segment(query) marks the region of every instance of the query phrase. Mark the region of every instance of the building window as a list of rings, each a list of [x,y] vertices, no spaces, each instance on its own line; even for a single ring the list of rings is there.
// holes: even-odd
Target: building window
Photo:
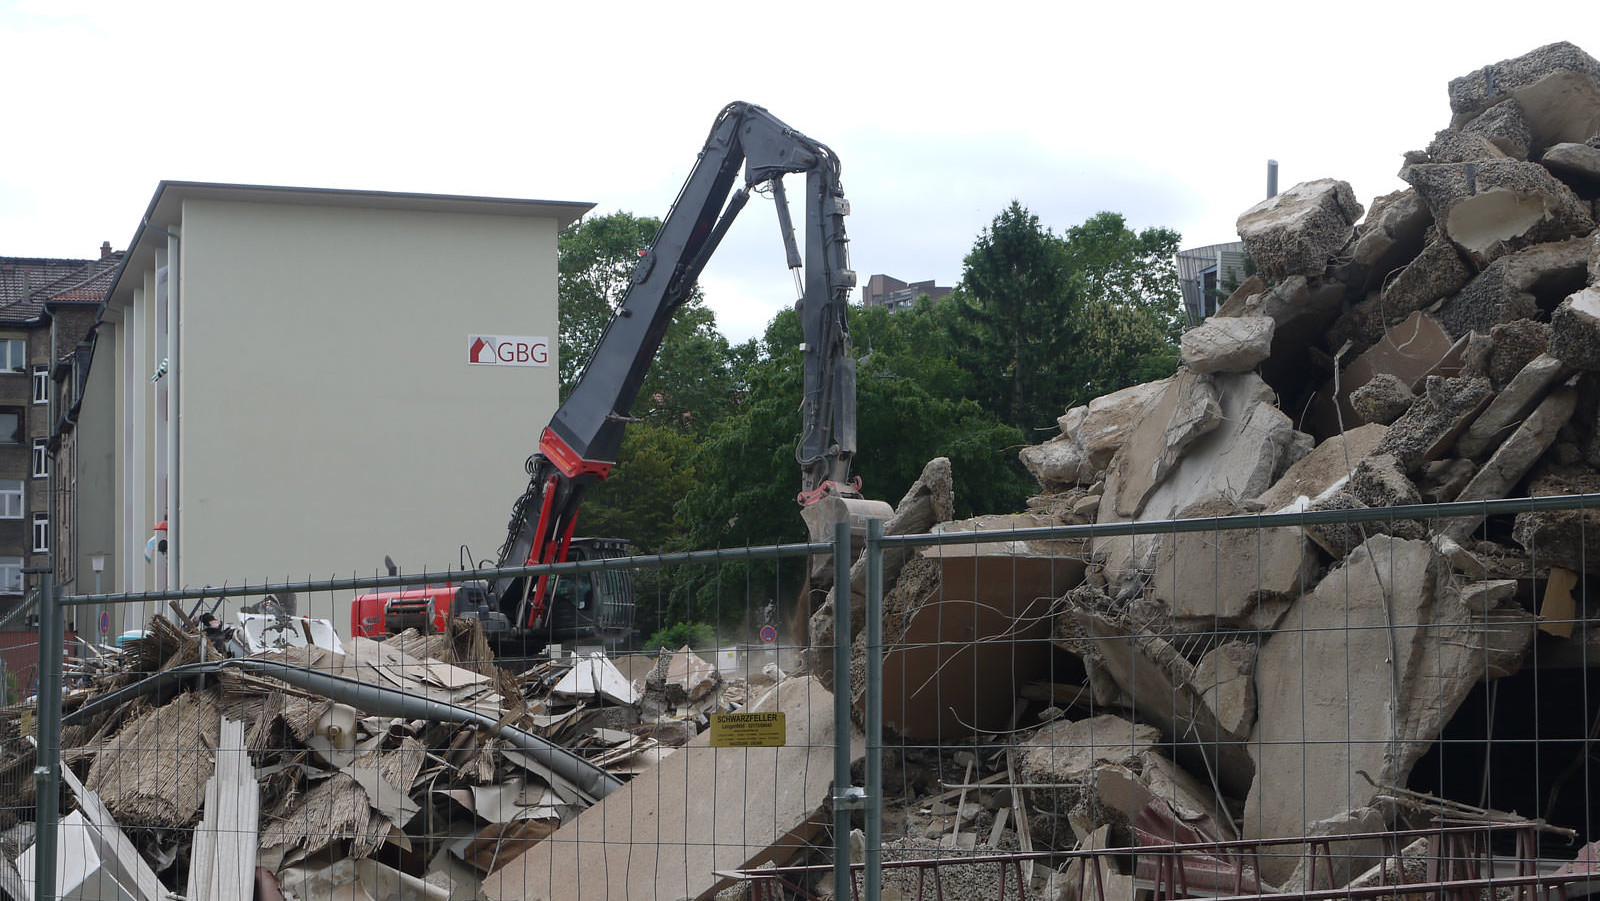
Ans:
[[[21,557],[13,556],[0,557],[0,594],[20,594],[23,586],[22,577],[22,569],[23,561]]]
[[[0,519],[21,519],[23,515],[23,482],[18,479],[0,479]]]
[[[0,411],[0,444],[21,444],[21,434],[22,416],[16,409],[8,409]]]
[[[27,371],[26,348],[26,340],[19,338],[0,339],[0,372],[22,373]]]
[[[46,404],[49,399],[49,377],[48,368],[44,366],[36,366],[33,371],[33,404]]]
[[[48,439],[38,438],[33,441],[32,468],[32,477],[37,478],[44,478],[49,476],[50,456],[48,446]]]
[[[38,553],[48,553],[50,549],[50,530],[49,517],[47,513],[34,513],[32,522],[33,530],[33,552]]]

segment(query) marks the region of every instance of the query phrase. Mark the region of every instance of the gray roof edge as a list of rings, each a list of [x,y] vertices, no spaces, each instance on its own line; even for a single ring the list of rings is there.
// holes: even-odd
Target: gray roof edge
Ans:
[[[464,195],[186,181],[164,179],[159,183],[107,289],[106,298],[109,303],[119,292],[124,274],[138,252],[147,227],[161,222],[160,209],[169,198],[174,202],[189,198],[268,203],[299,203],[307,205],[519,216],[549,216],[556,219],[558,232],[565,229],[595,207],[596,203],[584,201],[561,201]]]
[[[290,203],[325,206],[455,212],[473,212],[504,215],[546,215],[561,219],[575,220],[596,206],[590,202],[513,198],[476,195],[442,194],[355,189],[243,184],[163,180],[152,203],[152,213],[166,191],[175,191],[179,200],[187,198],[233,200],[245,202]],[[571,223],[563,220],[562,227]]]

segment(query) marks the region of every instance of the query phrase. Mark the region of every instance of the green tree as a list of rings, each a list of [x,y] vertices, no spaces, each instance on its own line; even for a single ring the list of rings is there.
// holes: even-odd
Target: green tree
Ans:
[[[632,425],[625,431],[618,464],[605,480],[588,489],[580,517],[584,534],[624,537],[641,553],[657,553],[677,548],[676,510],[678,502],[689,493],[696,481],[694,459],[698,446],[693,438],[676,429],[646,422]]]
[[[956,474],[957,515],[1020,508],[1027,494],[1028,480],[1014,457],[1023,437],[966,396],[971,377],[949,358],[953,337],[925,304],[914,311],[891,315],[884,309],[852,310],[851,331],[858,355],[857,402],[858,449],[853,470],[863,477],[865,495],[894,502],[904,493],[930,458],[948,455]],[[803,540],[806,534],[795,499],[800,479],[793,452],[800,425],[797,410],[803,379],[798,317],[790,310],[776,316],[759,345],[761,356],[749,369],[748,394],[738,411],[709,429],[696,460],[697,484],[679,508],[688,544],[696,548],[768,544]],[[761,562],[724,565],[713,574],[679,585],[668,612],[669,619],[733,624],[744,614],[753,590],[756,602],[792,595],[805,575],[800,565]]]
[[[956,356],[974,379],[974,397],[1018,429],[1046,428],[1062,411],[1118,388],[1170,374],[1176,366],[1182,311],[1173,258],[1180,236],[1169,229],[1130,230],[1118,213],[1101,213],[1058,237],[1014,200],[979,237],[964,262],[963,279],[952,297],[948,325],[958,336]]]
[[[1155,227],[1136,232],[1128,228],[1122,215],[1103,211],[1081,225],[1069,228],[1064,236],[1068,264],[1084,285],[1083,328],[1071,383],[1084,386],[1076,396],[1065,400],[1062,410],[1126,386],[1165,377],[1177,369],[1177,345],[1184,323],[1175,259],[1181,238],[1175,230]]]
[[[558,289],[560,316],[559,347],[559,379],[563,398],[570,390],[628,288],[641,253],[648,248],[660,225],[660,220],[619,212],[585,219],[558,236]]]
[[[648,248],[661,224],[659,220],[621,212],[590,218],[562,233],[558,238],[560,327],[559,375],[562,398],[567,396],[632,283],[633,272],[641,253]],[[675,313],[630,414],[647,421],[695,432],[725,413],[734,396],[728,342],[716,328],[715,319],[698,289]]]

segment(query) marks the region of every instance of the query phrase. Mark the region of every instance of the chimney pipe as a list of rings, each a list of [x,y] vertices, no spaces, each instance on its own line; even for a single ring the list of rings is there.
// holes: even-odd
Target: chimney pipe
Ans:
[[[101,246],[100,251],[100,259],[103,260],[109,259],[112,254],[112,247],[109,241],[104,241]]]
[[[1278,162],[1270,158],[1267,162],[1267,198],[1275,197],[1278,192]]]

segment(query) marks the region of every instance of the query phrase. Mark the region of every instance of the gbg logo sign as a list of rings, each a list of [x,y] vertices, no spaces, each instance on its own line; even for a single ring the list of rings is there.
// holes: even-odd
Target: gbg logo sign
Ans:
[[[548,367],[550,354],[548,337],[475,335],[469,334],[467,338],[468,365],[480,365]]]

